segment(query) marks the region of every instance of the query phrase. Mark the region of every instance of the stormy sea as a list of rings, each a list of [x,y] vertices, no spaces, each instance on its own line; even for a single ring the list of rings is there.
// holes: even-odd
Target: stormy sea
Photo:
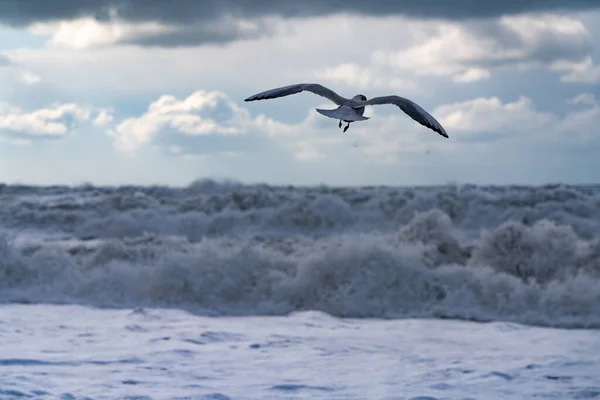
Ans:
[[[387,399],[600,399],[600,185],[493,186],[449,185],[434,187],[308,187],[253,185],[204,179],[185,187],[147,186],[48,186],[0,185],[0,399],[8,399]]]

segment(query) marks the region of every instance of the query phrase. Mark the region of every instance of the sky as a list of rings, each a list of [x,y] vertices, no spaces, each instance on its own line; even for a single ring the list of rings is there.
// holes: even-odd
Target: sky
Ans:
[[[90,183],[100,185],[135,184],[185,185],[200,178],[231,179],[247,183],[306,185],[431,185],[453,183],[495,184],[600,183],[600,4],[595,0],[555,0],[484,2],[471,0],[385,1],[319,1],[225,0],[208,2],[147,0],[0,0],[0,182],[45,185]],[[271,100],[244,102],[251,94],[296,83],[319,83],[348,98],[363,93],[367,98],[395,94],[411,99],[432,114],[450,134],[447,139],[422,126],[391,104],[367,107],[365,114],[370,120],[353,123],[345,134],[338,127],[338,121],[319,115],[314,108],[337,108],[326,99],[308,92]]]

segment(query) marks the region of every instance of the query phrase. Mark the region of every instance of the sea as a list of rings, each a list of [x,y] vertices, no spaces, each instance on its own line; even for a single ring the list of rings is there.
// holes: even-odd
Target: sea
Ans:
[[[490,186],[458,184],[421,187],[354,187],[247,184],[225,180],[200,179],[184,187],[152,186],[54,186],[0,185],[0,399],[207,399],[216,400],[305,399],[433,400],[450,399],[600,399],[600,185]]]

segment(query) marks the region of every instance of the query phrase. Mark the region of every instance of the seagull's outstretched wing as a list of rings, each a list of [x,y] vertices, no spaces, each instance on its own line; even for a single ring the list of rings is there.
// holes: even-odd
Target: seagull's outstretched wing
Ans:
[[[447,138],[449,137],[442,125],[430,114],[417,104],[410,100],[399,96],[390,96],[376,97],[366,101],[359,102],[354,105],[355,108],[369,105],[392,104],[397,106],[413,119],[422,125],[434,131]]]
[[[319,84],[309,83],[301,83],[303,84],[298,84],[281,87],[265,91],[251,96],[244,100],[245,102],[259,100],[270,99],[287,96],[305,91],[311,92],[326,98],[338,105],[348,104],[349,100],[342,97],[333,91]]]

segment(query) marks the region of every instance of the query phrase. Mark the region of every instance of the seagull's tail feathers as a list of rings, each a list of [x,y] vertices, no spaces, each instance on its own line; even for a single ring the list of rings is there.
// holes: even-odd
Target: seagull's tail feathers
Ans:
[[[341,106],[336,109],[331,110],[319,109],[317,107],[316,111],[325,116],[331,118],[348,122],[351,122],[368,120],[369,118],[361,115],[356,112],[352,107],[346,106]]]

